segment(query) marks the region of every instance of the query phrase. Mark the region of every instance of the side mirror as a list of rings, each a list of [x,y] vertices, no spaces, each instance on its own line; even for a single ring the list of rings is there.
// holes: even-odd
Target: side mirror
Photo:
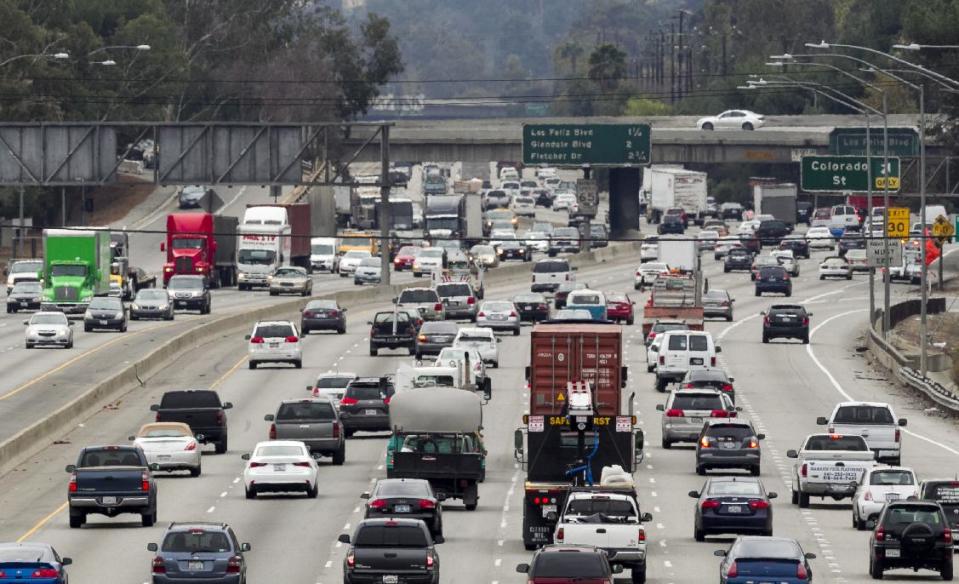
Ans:
[[[558,521],[559,517],[557,512],[551,511],[546,514],[545,518],[547,522],[554,523]]]
[[[720,557],[724,557],[728,554],[726,550],[715,550],[713,553],[714,556]]]
[[[641,518],[641,522],[649,522],[653,520],[653,515],[647,512],[642,514]]]
[[[69,473],[75,472],[76,470],[76,465],[70,464],[65,467],[65,471]]]
[[[656,407],[656,411],[664,412],[665,411],[665,407],[664,404],[657,404]]]
[[[68,325],[69,327],[73,327],[75,323],[72,321],[68,321]]]
[[[148,551],[154,552],[158,551],[158,545],[155,543],[151,542],[147,544],[147,547]]]
[[[829,420],[825,417],[820,417],[817,417],[817,425],[827,425]]]
[[[391,299],[391,303],[393,304],[397,304],[398,302],[398,297],[395,297]]]
[[[775,499],[778,498],[778,493],[776,492],[768,492],[767,494],[767,498],[771,499]]]
[[[614,574],[620,574],[623,572],[623,568],[622,564],[615,563],[611,565],[611,572]]]
[[[29,324],[29,320],[24,320],[23,322],[23,326],[24,324],[25,326]]]
[[[572,266],[571,271],[575,271],[574,272],[579,270],[579,267],[573,267]]]
[[[273,414],[268,414],[264,416],[264,420],[267,421],[274,421],[275,417]]]
[[[160,465],[157,463],[153,463],[148,465],[150,470],[155,472],[160,470]]]
[[[734,383],[735,382],[735,378],[733,377],[729,377],[729,381],[730,383]]]
[[[804,554],[804,557],[807,559],[816,559],[816,554],[811,552],[808,552]]]
[[[502,338],[498,337],[496,337],[496,341],[497,343],[501,343],[502,342]]]
[[[902,418],[898,420],[898,425],[901,427],[905,427],[907,424],[907,419],[903,418]]]
[[[341,534],[338,536],[338,540],[340,543],[349,544],[351,543],[351,539],[349,535],[347,534]]]
[[[767,314],[766,311],[762,311],[759,313],[761,316],[765,316]]]
[[[367,324],[372,326],[373,322],[371,321],[367,321]]]
[[[230,402],[224,402],[223,404],[222,402],[222,407],[224,410],[233,408],[233,404]]]
[[[645,437],[644,431],[642,429],[638,429],[634,436],[634,446],[636,450],[640,451],[644,449]]]
[[[204,434],[200,433],[194,435],[195,440],[202,442],[206,437]]]
[[[808,312],[807,315],[808,317],[812,317],[814,314],[812,312]]]
[[[249,340],[251,339],[251,335],[245,335],[245,340]]]
[[[434,544],[441,544],[445,542],[445,538],[441,535],[436,535],[433,539]]]
[[[524,449],[524,434],[522,429],[517,428],[514,433],[514,449],[519,452],[522,453]]]
[[[524,573],[524,574],[529,572],[530,568],[529,564],[523,563],[516,565],[516,572],[520,573]]]
[[[306,391],[312,392],[313,388],[311,385],[307,385],[309,386],[306,386]]]
[[[361,499],[365,499],[367,500],[371,498],[371,493],[367,492],[363,492],[360,497]]]
[[[134,435],[130,435],[129,437],[128,435],[128,440],[132,441],[136,439],[136,436]]]
[[[252,547],[250,543],[242,543],[240,547],[240,551],[245,552],[251,551]]]
[[[72,558],[68,557],[63,557],[60,562],[62,566],[72,565]]]
[[[441,502],[447,500],[447,495],[444,493],[439,493],[441,494],[437,494],[436,497],[437,501]]]
[[[722,351],[722,347],[717,345],[715,348],[715,352],[717,353],[721,353]]]
[[[242,455],[241,454],[241,459],[249,461],[251,457],[250,453],[246,453]]]
[[[695,490],[692,490],[688,492],[688,496],[691,498],[697,498],[697,499],[701,496],[700,492]]]
[[[786,454],[787,458],[798,458],[798,452],[795,450],[787,450]]]
[[[756,436],[758,440],[764,440],[766,437],[766,435],[762,433],[760,433]]]

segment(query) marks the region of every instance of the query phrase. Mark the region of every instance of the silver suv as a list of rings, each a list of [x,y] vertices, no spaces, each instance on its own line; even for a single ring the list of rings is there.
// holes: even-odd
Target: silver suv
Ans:
[[[444,282],[435,284],[435,290],[440,298],[445,310],[445,318],[450,319],[466,318],[472,322],[476,321],[478,303],[472,287],[468,282]]]
[[[397,303],[399,308],[410,308],[418,310],[425,321],[445,320],[445,308],[439,296],[435,290],[431,288],[407,288],[398,296]]]

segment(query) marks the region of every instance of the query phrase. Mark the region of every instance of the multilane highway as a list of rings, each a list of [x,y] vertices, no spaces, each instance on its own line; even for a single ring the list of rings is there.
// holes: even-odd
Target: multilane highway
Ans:
[[[344,549],[335,540],[363,516],[360,496],[383,471],[385,435],[359,434],[348,442],[345,466],[321,465],[320,497],[314,500],[283,496],[246,500],[242,492],[240,455],[267,436],[264,414],[273,412],[278,400],[306,396],[304,389],[320,373],[333,369],[368,375],[390,373],[410,357],[385,351],[377,358],[368,357],[366,321],[377,306],[353,307],[346,336],[312,335],[305,341],[304,368],[246,369],[242,331],[207,346],[201,358],[185,356],[111,409],[104,409],[0,481],[0,539],[45,541],[75,559],[70,571],[74,581],[148,582],[151,556],[145,544],[159,540],[169,521],[211,520],[228,522],[254,549],[248,556],[250,582],[340,582]],[[763,444],[762,481],[781,496],[773,502],[776,535],[795,537],[819,558],[812,562],[817,582],[865,582],[867,533],[852,530],[849,504],[815,501],[804,511],[789,503],[790,460],[784,454],[817,429],[815,417],[827,414],[837,401],[853,398],[892,402],[899,416],[909,418],[904,438],[903,464],[914,468],[921,477],[952,476],[959,451],[951,447],[954,423],[922,412],[927,405],[870,370],[855,348],[865,326],[866,276],[857,275],[853,281],[819,281],[815,272],[822,253],[801,262],[802,275],[794,281],[793,298],[755,297],[747,273],[722,274],[721,265],[704,255],[710,288],[726,288],[736,298],[734,323],[709,322],[706,328],[722,341],[722,360],[736,379],[738,404],[768,438]],[[200,478],[165,477],[159,478],[159,525],[142,529],[137,516],[93,517],[83,530],[68,529],[65,510],[66,464],[72,463],[79,446],[121,442],[152,417],[148,409],[166,389],[213,387],[236,406],[229,413],[231,451],[224,455],[205,454]],[[529,334],[503,337],[499,369],[493,371],[493,398],[484,413],[488,476],[480,489],[479,510],[468,514],[456,501],[444,506],[446,543],[440,545],[443,582],[494,584],[525,581],[514,565],[529,559],[520,539],[523,472],[512,459],[512,435],[526,404],[523,371],[529,360]],[[685,493],[703,485],[694,472],[692,448],[677,446],[668,451],[660,448],[660,413],[654,409],[665,397],[654,390],[653,375],[647,374],[638,318],[636,326],[624,327],[630,376],[625,395],[635,394],[635,405],[647,433],[647,460],[635,475],[643,508],[655,516],[647,528],[650,545],[648,578],[652,582],[696,583],[716,580],[718,561],[712,550],[726,547],[731,539],[712,538],[697,544],[692,537],[693,502]],[[813,313],[811,345],[787,342],[761,343],[761,309],[781,302],[804,302]],[[632,292],[632,273],[637,260],[581,268],[577,278],[603,290],[628,290],[640,311],[646,295]],[[507,298],[528,288],[527,281],[490,287],[487,298]],[[894,287],[897,297],[915,289],[904,285]],[[909,578],[935,580],[932,573]]]

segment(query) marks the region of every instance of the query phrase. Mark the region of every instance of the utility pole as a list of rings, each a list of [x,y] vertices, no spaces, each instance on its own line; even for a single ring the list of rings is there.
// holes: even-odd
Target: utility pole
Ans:
[[[389,286],[391,282],[390,265],[391,267],[389,242],[390,222],[391,216],[389,203],[390,185],[389,163],[390,159],[389,140],[389,126],[384,124],[380,129],[381,135],[381,165],[380,188],[380,210],[378,218],[380,226],[380,233],[381,277],[381,284]]]
[[[62,226],[66,226],[68,222],[66,204],[66,187],[61,187],[61,208]]]
[[[678,47],[677,63],[678,67],[677,74],[678,91],[677,91],[679,99],[681,99],[683,95],[684,83],[684,37],[684,22],[685,12],[681,9],[679,12],[679,24]]]
[[[676,86],[676,35],[675,24],[670,23],[670,43],[669,47],[670,57],[670,102],[675,103],[677,95]]]
[[[584,215],[581,223],[580,232],[580,250],[588,252],[591,248],[591,219],[589,215]],[[591,167],[587,165],[583,167],[583,178],[587,180],[591,178]]]
[[[13,248],[14,257],[18,257],[22,252],[22,247],[24,224],[25,220],[24,217],[25,213],[24,206],[24,187],[20,185],[19,192],[19,221]]]

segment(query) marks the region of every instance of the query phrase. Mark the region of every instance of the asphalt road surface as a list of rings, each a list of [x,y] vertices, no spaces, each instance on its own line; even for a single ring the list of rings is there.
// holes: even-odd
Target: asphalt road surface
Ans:
[[[305,341],[304,368],[246,368],[243,335],[225,338],[181,359],[112,409],[102,411],[0,481],[0,540],[32,540],[52,543],[63,554],[75,558],[70,571],[75,582],[147,583],[151,556],[145,545],[158,541],[170,521],[211,520],[228,522],[254,549],[248,556],[250,582],[341,583],[344,549],[335,539],[362,518],[361,495],[383,471],[386,434],[359,434],[348,442],[345,466],[322,465],[319,499],[280,496],[245,500],[240,477],[244,464],[239,456],[268,435],[263,417],[282,399],[301,397],[316,375],[334,368],[369,376],[388,373],[411,358],[399,352],[368,357],[366,320],[376,305],[351,310],[347,336],[312,335]],[[736,379],[738,404],[768,438],[763,444],[762,481],[781,496],[773,502],[776,535],[795,537],[819,558],[812,563],[817,582],[863,582],[867,580],[866,533],[853,530],[849,504],[814,501],[806,511],[788,503],[791,462],[784,454],[817,428],[815,417],[828,414],[835,402],[855,397],[890,402],[910,422],[904,433],[903,464],[914,468],[921,478],[952,475],[959,450],[954,447],[954,423],[922,412],[928,405],[871,373],[855,348],[865,327],[867,294],[865,274],[850,281],[819,281],[816,275],[818,253],[802,262],[791,302],[803,302],[813,311],[811,345],[785,340],[762,345],[760,310],[786,300],[780,297],[753,297],[753,286],[745,273],[726,274],[707,254],[705,273],[711,288],[727,288],[736,299],[734,322],[709,322],[706,327],[722,341],[722,360]],[[83,445],[120,442],[151,418],[148,408],[166,389],[213,387],[236,406],[229,414],[231,452],[220,456],[205,451],[201,478],[159,478],[159,525],[142,529],[137,516],[93,517],[86,528],[69,530],[65,511],[66,475],[63,470]],[[476,512],[466,512],[457,501],[444,506],[446,544],[439,545],[443,582],[495,584],[526,581],[514,566],[529,559],[520,537],[523,472],[512,458],[512,435],[526,406],[523,371],[529,360],[529,328],[519,337],[505,336],[500,346],[501,368],[492,371],[494,396],[484,413],[488,471]],[[660,448],[660,414],[654,407],[665,398],[654,390],[653,376],[646,373],[639,318],[634,326],[624,328],[631,375],[625,396],[635,392],[636,408],[647,432],[647,459],[635,475],[643,508],[655,517],[647,527],[650,548],[648,573],[650,582],[698,583],[716,580],[718,561],[712,551],[729,546],[730,538],[709,538],[705,544],[693,541],[693,501],[685,495],[704,481],[694,473],[692,448],[679,446],[667,451]],[[633,261],[584,266],[577,278],[601,290],[628,290],[640,309],[646,296],[632,291]],[[490,287],[487,298],[507,298],[528,288],[528,282]],[[904,577],[912,581],[938,580],[933,573],[890,572],[886,578]],[[895,285],[897,297],[915,288]]]

